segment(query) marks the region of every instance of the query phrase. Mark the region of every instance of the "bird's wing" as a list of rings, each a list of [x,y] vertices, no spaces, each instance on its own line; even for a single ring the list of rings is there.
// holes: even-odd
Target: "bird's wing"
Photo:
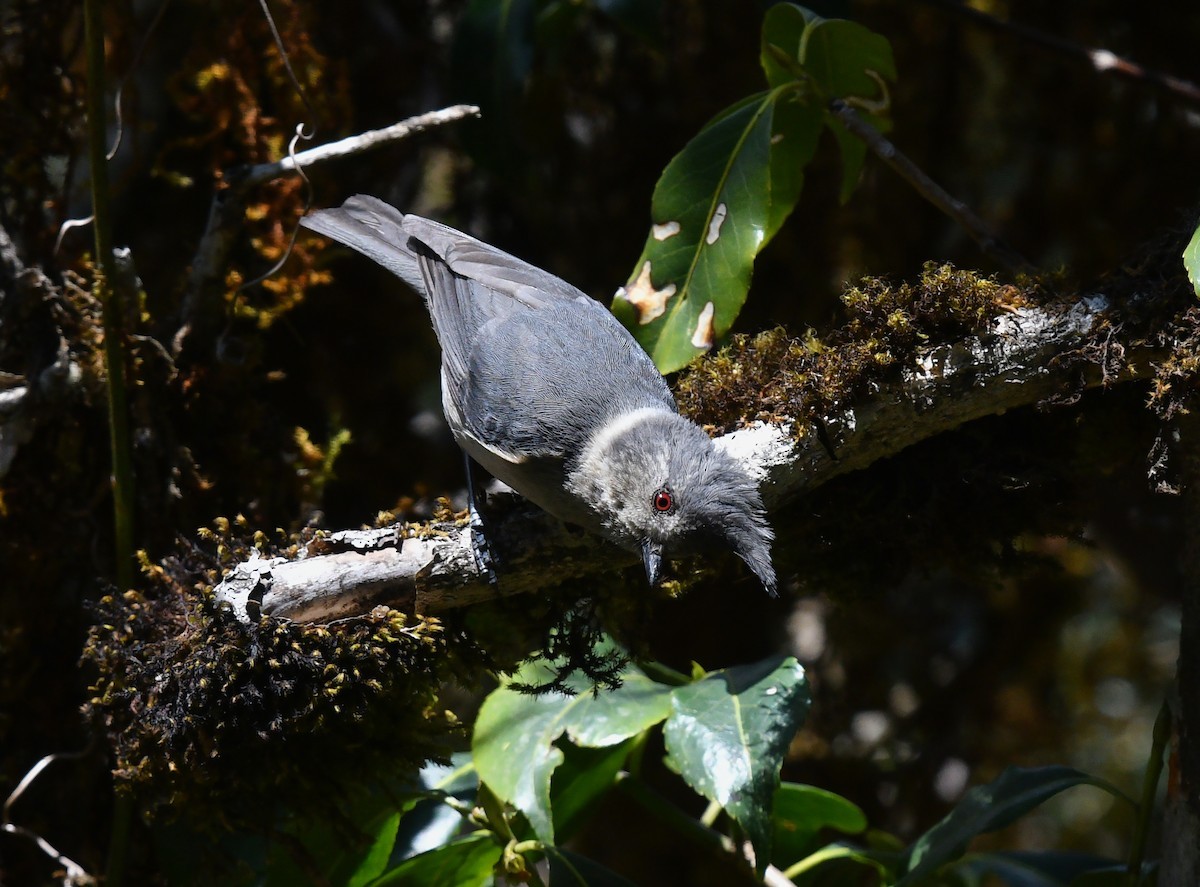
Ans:
[[[494,247],[440,223],[409,214],[403,221],[403,229],[409,236],[423,244],[456,274],[475,281],[528,307],[541,307],[552,301],[588,299],[580,290],[552,274]]]
[[[674,411],[674,398],[647,354],[608,310],[563,280],[505,252],[437,222],[403,213],[376,198],[357,194],[339,208],[312,212],[301,223],[361,252],[392,271],[423,295],[442,349],[445,407],[457,433],[467,434],[496,455],[515,463],[532,457],[559,457],[580,447],[595,423],[629,409],[655,405]]]

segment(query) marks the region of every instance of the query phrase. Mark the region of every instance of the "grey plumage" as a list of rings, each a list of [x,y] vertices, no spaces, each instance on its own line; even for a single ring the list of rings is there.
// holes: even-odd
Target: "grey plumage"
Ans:
[[[488,471],[549,512],[643,553],[650,581],[655,582],[662,554],[695,554],[716,542],[733,548],[773,595],[776,577],[770,559],[771,533],[756,486],[730,457],[719,451],[700,427],[679,415],[669,388],[646,353],[609,311],[568,283],[521,260],[437,222],[402,213],[376,198],[359,194],[339,208],[311,212],[301,224],[366,254],[422,294],[442,349],[443,408],[458,444]]]

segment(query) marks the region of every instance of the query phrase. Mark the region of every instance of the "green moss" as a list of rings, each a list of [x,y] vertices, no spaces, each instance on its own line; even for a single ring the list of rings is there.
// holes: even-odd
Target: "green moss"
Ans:
[[[83,656],[94,675],[85,712],[107,737],[118,783],[135,792],[147,811],[186,810],[189,819],[251,830],[268,822],[279,805],[298,811],[328,812],[345,799],[330,794],[416,770],[424,762],[444,757],[461,736],[456,718],[438,704],[442,688],[450,681],[478,687],[481,674],[513,670],[534,651],[581,637],[580,626],[609,627],[618,637],[635,637],[651,606],[643,588],[618,575],[591,586],[582,602],[579,588],[563,588],[533,597],[503,598],[437,619],[380,608],[365,616],[322,626],[269,619],[244,624],[216,602],[211,589],[222,567],[246,560],[252,548],[296,557],[299,546],[319,541],[314,531],[270,541],[240,517],[218,520],[198,533],[203,543],[156,563],[141,557],[147,590],[103,597],[96,605]],[[577,660],[567,663],[597,680],[606,679],[611,663],[587,657],[583,644],[573,645]],[[410,525],[428,535],[446,531],[443,524]]]
[[[797,419],[798,434],[823,416],[838,411],[897,372],[926,341],[945,342],[983,332],[999,313],[1030,303],[1037,290],[1004,285],[975,273],[929,263],[917,282],[893,285],[879,278],[869,278],[842,294],[846,323],[820,338],[811,331],[800,339],[779,328],[753,336],[737,336],[729,345],[693,364],[677,382],[676,395],[683,413],[716,430],[726,431],[755,420]]]
[[[243,826],[266,822],[279,802],[295,809],[330,809],[332,787],[360,784],[409,769],[445,754],[457,727],[455,718],[438,707],[438,688],[456,675],[485,668],[487,656],[466,638],[451,635],[438,620],[379,610],[368,617],[325,626],[268,620],[245,625],[214,601],[210,586],[217,574],[216,562],[195,548],[153,565],[143,563],[149,590],[105,597],[95,605],[96,618],[84,650],[84,661],[95,669],[85,712],[101,727],[111,747],[117,781],[135,792],[149,810],[184,809],[196,820]],[[237,561],[249,552],[222,520],[214,537],[220,557]],[[261,546],[264,535],[242,531],[247,539]]]

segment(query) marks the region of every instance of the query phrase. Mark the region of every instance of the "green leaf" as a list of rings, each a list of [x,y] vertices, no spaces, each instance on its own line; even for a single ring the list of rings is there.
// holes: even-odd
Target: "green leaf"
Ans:
[[[968,855],[952,868],[954,876],[965,885],[988,884],[998,879],[1008,887],[1072,887],[1081,876],[1118,871],[1122,880],[1114,883],[1125,883],[1126,867],[1108,859],[1084,853],[1064,852],[997,852]]]
[[[384,871],[391,856],[401,816],[418,802],[420,795],[407,796],[398,807],[395,796],[389,793],[363,791],[346,810],[350,824],[335,825],[330,819],[296,819],[285,830],[303,849],[305,859],[313,861],[326,883],[360,887]],[[293,849],[293,842],[272,842],[264,878],[260,883],[265,887],[281,887],[311,881],[311,874]]]
[[[821,109],[803,101],[800,95],[794,91],[782,94],[774,109],[770,154],[770,208],[763,245],[770,241],[792,212],[799,198],[804,182],[804,170],[815,155],[823,125],[823,113]]]
[[[563,760],[563,753],[554,743],[565,734],[576,746],[596,748],[618,744],[664,719],[670,711],[670,689],[633,670],[626,673],[620,688],[594,695],[586,685],[578,695],[550,693],[535,696],[510,690],[509,683],[540,684],[554,673],[545,663],[529,664],[510,681],[489,695],[479,711],[472,740],[472,753],[480,778],[498,797],[522,810],[539,839],[551,844],[555,840],[550,800],[551,777]]]
[[[612,787],[630,752],[632,740],[602,748],[580,748],[568,743],[563,749],[564,762],[554,773],[551,789],[551,799],[555,837],[560,844],[569,840],[592,812],[597,803]]]
[[[561,848],[546,848],[546,852],[551,861],[549,887],[635,887],[633,883],[600,864],[580,855]]]
[[[789,3],[777,3],[768,9],[764,17],[761,32],[760,62],[768,83],[772,87],[784,86],[796,80],[800,70],[800,53],[805,33],[811,23],[823,21],[821,17],[802,7]]]
[[[906,862],[900,870],[905,873],[897,885],[914,884],[938,871],[943,865],[962,856],[971,841],[978,835],[1005,827],[1049,798],[1067,789],[1081,785],[1093,785],[1122,798],[1121,793],[1104,781],[1069,767],[1061,766],[1047,766],[1038,768],[1009,767],[992,783],[970,789],[949,814],[917,840],[909,849]]]
[[[846,202],[858,183],[866,154],[866,146],[861,140],[847,132],[839,121],[824,109],[832,98],[850,99],[861,116],[883,133],[890,129],[890,120],[863,107],[875,104],[886,108],[887,96],[884,80],[894,81],[897,77],[891,46],[887,39],[854,22],[838,19],[825,19],[798,5],[782,3],[771,7],[764,19],[762,34],[761,65],[771,87],[783,87],[793,81],[804,88],[804,106],[821,114],[836,139],[843,161],[843,175],[840,192],[841,202]],[[779,172],[773,156],[772,173],[773,185]]]
[[[1183,261],[1189,277],[1197,294],[1200,295],[1200,225],[1192,236],[1183,253]]]
[[[705,351],[730,328],[746,299],[754,257],[765,242],[771,224],[770,151],[775,103],[782,93],[770,90],[745,101],[715,118],[671,160],[656,186],[652,201],[653,227],[628,283],[613,300],[613,311],[631,331],[664,373],[678,370]]]
[[[798,79],[806,81],[806,86],[817,93],[817,102],[822,105],[834,98],[847,98],[870,101],[885,99],[884,87],[880,80],[896,81],[897,74],[890,42],[884,37],[855,22],[841,19],[825,19],[806,9],[790,3],[779,3],[770,8],[764,18],[761,39],[760,62],[767,80],[772,87],[780,87]]]
[[[469,753],[459,752],[452,755],[450,767],[429,763],[420,771],[419,780],[426,790],[426,796],[401,818],[391,859],[402,860],[444,844],[456,835],[463,826],[463,817],[442,799],[452,797],[463,803],[471,803],[477,793],[479,780]]]
[[[483,887],[491,882],[493,868],[499,859],[502,850],[491,831],[481,830],[448,843],[438,848],[407,859],[370,883],[369,887],[442,887],[449,885],[456,887]]]
[[[712,672],[695,683],[676,689],[672,695],[672,712],[664,727],[667,761],[698,793],[717,803],[741,826],[754,846],[760,874],[770,860],[771,827],[770,808],[778,786],[780,766],[790,740],[803,721],[811,701],[804,670],[793,657],[773,657],[760,663]]]
[[[831,829],[848,834],[858,834],[867,828],[867,818],[860,808],[845,798],[820,788],[792,783],[783,783],[776,792],[773,806],[772,827],[772,861],[781,868],[785,868],[800,859],[812,849],[810,845],[822,830]]]
[[[886,120],[868,111],[887,108],[885,80],[896,78],[890,43],[857,23],[835,19],[826,20],[794,4],[774,4],[764,16],[760,60],[770,89],[734,104],[714,117],[670,162],[656,186],[652,200],[653,227],[628,282],[618,291],[611,308],[665,373],[679,370],[726,335],[745,303],[755,258],[793,211],[803,186],[805,169],[814,155],[823,125],[831,127],[843,155],[842,199],[846,200],[858,182],[866,152],[865,144],[848,134],[827,109],[828,100],[839,97],[851,100],[875,126],[886,127]]]
[[[884,98],[884,88],[880,80],[896,81],[897,75],[890,43],[886,38],[855,22],[839,19],[818,19],[809,24],[804,33],[798,56],[799,62],[825,100],[836,98],[850,98],[876,100]]]

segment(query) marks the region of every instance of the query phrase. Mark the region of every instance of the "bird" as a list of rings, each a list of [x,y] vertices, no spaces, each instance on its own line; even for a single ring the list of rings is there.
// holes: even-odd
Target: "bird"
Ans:
[[[550,514],[640,554],[651,588],[660,582],[664,559],[698,556],[722,545],[740,557],[772,597],[777,593],[771,548],[774,536],[757,485],[736,460],[718,448],[703,429],[680,413],[666,380],[628,330],[604,306],[559,277],[439,222],[402,212],[376,197],[356,194],[338,207],[311,211],[300,224],[374,260],[422,296],[441,348],[442,409],[455,440],[470,460]]]

